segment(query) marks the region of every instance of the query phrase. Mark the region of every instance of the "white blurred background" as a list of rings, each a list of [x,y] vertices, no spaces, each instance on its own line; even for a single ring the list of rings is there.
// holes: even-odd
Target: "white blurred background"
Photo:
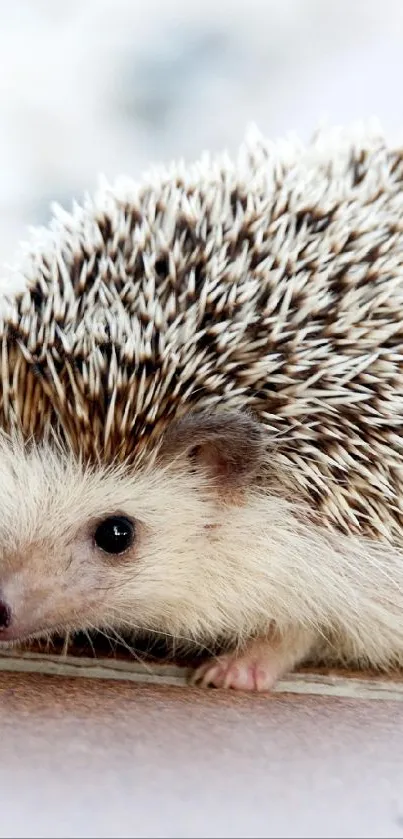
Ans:
[[[94,188],[99,171],[111,177],[121,173],[138,175],[148,164],[182,156],[190,160],[206,148],[235,150],[242,139],[247,124],[252,121],[273,138],[292,129],[307,139],[322,117],[337,124],[378,116],[389,137],[402,136],[403,26],[403,0],[195,0],[0,0],[0,261],[11,261],[27,225],[47,222],[50,202],[55,198],[68,208],[72,198]]]

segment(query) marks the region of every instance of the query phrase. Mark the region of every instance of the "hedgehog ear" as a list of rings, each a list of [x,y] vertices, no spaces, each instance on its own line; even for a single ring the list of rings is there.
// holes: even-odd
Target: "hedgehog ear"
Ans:
[[[212,413],[204,413],[192,412],[179,419],[172,422],[165,435],[160,452],[163,462],[170,462],[177,458],[185,457],[194,468],[200,467],[209,473],[220,487],[230,489],[241,489],[249,484],[258,471],[263,459],[264,451],[264,437],[261,425],[247,414],[234,411]]]

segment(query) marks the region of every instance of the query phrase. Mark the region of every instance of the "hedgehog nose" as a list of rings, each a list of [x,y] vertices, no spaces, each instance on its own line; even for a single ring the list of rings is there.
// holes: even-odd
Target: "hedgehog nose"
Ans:
[[[6,629],[10,626],[11,620],[11,609],[4,600],[0,598],[0,632]]]

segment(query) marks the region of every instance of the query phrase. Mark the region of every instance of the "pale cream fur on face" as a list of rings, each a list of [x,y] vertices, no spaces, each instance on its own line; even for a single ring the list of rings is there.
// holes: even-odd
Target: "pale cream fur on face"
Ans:
[[[388,545],[340,535],[305,522],[299,511],[283,499],[248,488],[238,503],[218,496],[202,472],[188,470],[184,464],[154,466],[140,472],[108,469],[92,471],[50,444],[28,449],[4,439],[0,446],[0,596],[13,611],[8,640],[46,631],[113,626],[122,631],[148,629],[207,644],[223,634],[241,648],[254,636],[264,640],[264,655],[274,661],[273,680],[307,656],[384,666],[403,661],[403,555]],[[94,545],[93,534],[97,521],[114,513],[123,513],[138,522],[135,546],[122,556],[107,556]]]

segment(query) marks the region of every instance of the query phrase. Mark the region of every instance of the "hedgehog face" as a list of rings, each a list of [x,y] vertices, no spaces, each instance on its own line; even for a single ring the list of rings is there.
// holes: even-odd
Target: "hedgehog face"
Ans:
[[[0,642],[10,642],[60,631],[118,628],[120,632],[142,630],[165,632],[180,637],[196,638],[229,628],[231,610],[239,612],[244,594],[235,566],[238,554],[230,545],[250,546],[251,531],[246,522],[245,494],[261,462],[264,450],[259,426],[248,417],[226,412],[215,417],[193,414],[172,423],[165,434],[152,465],[141,467],[88,468],[67,453],[49,444],[28,447],[16,440],[0,442]],[[210,614],[216,614],[215,626]]]

